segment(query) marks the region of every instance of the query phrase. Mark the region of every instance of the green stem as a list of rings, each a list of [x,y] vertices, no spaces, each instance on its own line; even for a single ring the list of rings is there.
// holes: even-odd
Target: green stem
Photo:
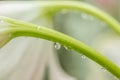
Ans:
[[[95,50],[81,42],[66,35],[61,33],[44,27],[36,26],[36,25],[23,22],[15,20],[14,20],[7,18],[1,18],[3,19],[9,23],[14,24],[10,26],[15,26],[8,29],[3,30],[5,31],[9,31],[12,35],[13,39],[14,37],[23,36],[29,36],[41,38],[55,42],[59,42],[61,44],[65,46],[70,47],[76,51],[83,54],[84,55],[96,62],[105,68],[115,76],[119,78],[120,80],[120,68],[118,66],[108,59],[106,57]],[[64,3],[60,2],[62,3],[51,4],[53,3],[46,5],[48,6],[43,9],[46,11],[43,11],[44,16],[46,16],[50,18],[52,18],[56,12],[58,12],[63,9],[65,9],[76,10],[81,11],[81,10],[97,17],[105,22],[114,30],[119,34],[120,34],[120,26],[118,22],[114,19],[108,15],[102,12],[96,8],[90,6],[90,5],[82,3],[76,3],[72,2]],[[19,27],[22,26],[24,27]]]
[[[38,26],[37,28],[35,24],[34,27],[30,28],[26,27],[28,28],[14,28],[10,29],[11,33],[12,33],[13,37],[24,36],[30,36],[34,37],[41,38],[55,42],[57,42],[65,46],[69,47],[74,50],[80,53],[81,53],[91,59],[96,62],[102,66],[114,75],[119,78],[120,78],[120,68],[111,61],[101,54],[95,50],[81,42],[66,35],[56,31],[43,27],[38,28]]]
[[[0,17],[1,19],[10,24],[11,24],[9,28],[6,28],[3,30],[2,31],[12,34],[12,36],[10,37],[14,38],[20,36],[29,36],[41,38],[55,42],[58,42],[63,45],[68,47],[72,47],[70,48],[72,49],[80,53],[81,53],[89,58],[93,60],[105,68],[114,75],[119,78],[120,78],[120,68],[111,61],[101,54],[95,50],[81,42],[66,35],[61,33],[54,30],[43,27],[38,26],[33,24],[20,21],[4,17]]]
[[[62,11],[62,10],[66,10],[67,13],[67,9],[69,13],[69,10],[74,11],[80,11],[81,13],[81,11],[89,14],[99,19],[104,22],[116,32],[120,35],[120,23],[117,21],[112,17],[108,14],[105,13],[99,9],[86,3],[85,3],[78,1],[80,2],[75,1],[77,2],[73,1],[61,1],[63,2],[59,1],[61,2],[56,1],[58,2],[53,2],[46,4],[43,8],[42,14],[39,16],[45,18],[49,20],[51,23],[52,18],[54,17],[56,13]]]

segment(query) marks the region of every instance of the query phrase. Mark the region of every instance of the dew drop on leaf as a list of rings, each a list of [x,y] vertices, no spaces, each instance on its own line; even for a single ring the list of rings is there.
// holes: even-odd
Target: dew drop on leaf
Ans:
[[[54,42],[54,45],[55,49],[59,50],[61,48],[61,44],[56,42],[55,44]]]

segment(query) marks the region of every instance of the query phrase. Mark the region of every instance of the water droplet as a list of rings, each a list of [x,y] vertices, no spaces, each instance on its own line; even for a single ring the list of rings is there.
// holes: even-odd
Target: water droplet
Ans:
[[[71,46],[65,46],[63,47],[67,50],[71,50],[72,49]]]
[[[104,71],[105,73],[106,69],[102,67],[101,67],[100,69]]]
[[[65,49],[68,50],[68,47],[64,46]]]
[[[61,44],[59,43],[54,43],[54,45],[55,49],[59,50],[61,48]]]
[[[102,66],[100,69],[104,70],[104,68]]]
[[[82,59],[86,59],[86,56],[82,55],[81,57]]]
[[[85,13],[81,13],[81,17],[84,19],[88,19],[89,17],[89,15]]]

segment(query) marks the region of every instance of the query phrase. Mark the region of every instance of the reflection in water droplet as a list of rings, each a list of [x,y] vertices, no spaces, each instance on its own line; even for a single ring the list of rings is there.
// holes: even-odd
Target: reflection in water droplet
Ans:
[[[55,49],[59,50],[61,48],[61,44],[59,43],[54,43],[54,45]]]

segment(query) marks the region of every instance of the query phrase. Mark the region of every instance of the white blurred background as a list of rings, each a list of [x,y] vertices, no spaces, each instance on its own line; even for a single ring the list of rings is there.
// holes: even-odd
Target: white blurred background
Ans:
[[[103,68],[97,64],[86,57],[77,53],[77,52],[71,50],[67,50],[66,48],[62,46],[61,45],[59,49],[54,48],[54,43],[41,39],[33,38],[23,36],[25,37],[19,37],[11,41],[6,45],[2,48],[0,50],[0,80],[115,80],[117,79],[113,76]],[[118,65],[120,65],[120,61],[119,63],[120,57],[120,52],[119,47],[120,41],[120,37],[118,36],[110,29],[108,27],[105,23],[97,19],[97,18],[83,12],[72,11],[68,13],[67,11],[66,13],[61,11],[53,18],[54,24],[54,29],[71,36],[77,39],[82,41],[102,53],[113,61]],[[36,18],[41,13],[42,7],[47,1],[16,1],[0,1],[0,16],[5,16],[33,23],[39,25],[47,25],[47,22],[42,18]],[[116,0],[81,0],[83,1],[100,8],[102,10],[106,12],[115,18],[119,21],[120,20],[119,5],[120,3]]]

